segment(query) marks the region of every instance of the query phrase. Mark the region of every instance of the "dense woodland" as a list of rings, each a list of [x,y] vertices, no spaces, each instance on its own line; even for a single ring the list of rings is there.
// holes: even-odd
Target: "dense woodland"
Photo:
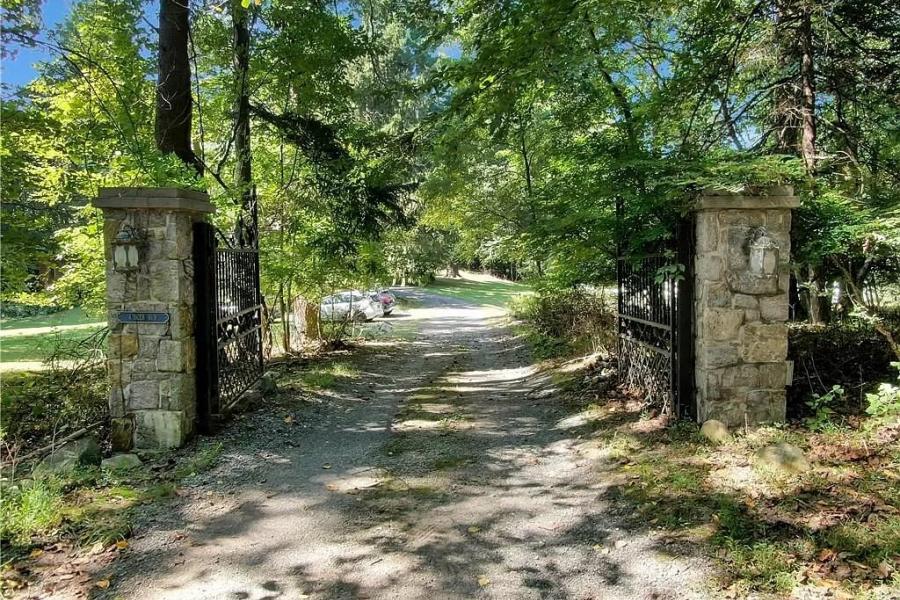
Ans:
[[[440,268],[476,265],[550,289],[610,282],[619,227],[635,247],[671,234],[671,224],[699,187],[791,183],[804,199],[795,219],[794,248],[798,311],[813,321],[827,320],[837,285],[837,307],[871,314],[891,298],[900,252],[900,142],[898,138],[900,11],[888,0],[685,2],[524,1],[422,2],[416,0],[348,2],[191,1],[180,35],[187,54],[158,88],[182,105],[156,115],[157,82],[167,31],[155,13],[179,8],[176,1],[100,0],[75,2],[66,22],[52,30],[41,26],[40,1],[16,0],[3,7],[5,54],[9,57],[20,46],[41,46],[50,56],[35,80],[20,89],[3,90],[3,295],[9,304],[99,307],[103,292],[98,211],[88,205],[101,186],[183,185],[208,191],[219,208],[218,226],[230,232],[254,185],[261,204],[264,293],[269,304],[290,306],[296,296],[315,298],[334,288],[428,278]],[[159,144],[159,119],[168,115],[181,131]],[[614,219],[617,201],[625,207],[624,225]]]

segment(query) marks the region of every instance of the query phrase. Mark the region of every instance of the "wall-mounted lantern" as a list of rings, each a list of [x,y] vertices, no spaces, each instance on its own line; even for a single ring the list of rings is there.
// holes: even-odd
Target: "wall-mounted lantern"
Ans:
[[[116,271],[131,271],[138,268],[139,258],[139,247],[142,242],[142,237],[137,230],[130,226],[125,225],[117,234],[113,243],[113,257],[114,267]]]
[[[749,246],[750,252],[750,270],[752,274],[761,277],[769,277],[775,275],[777,270],[779,247],[772,239],[764,228],[760,228],[754,232],[751,238]]]

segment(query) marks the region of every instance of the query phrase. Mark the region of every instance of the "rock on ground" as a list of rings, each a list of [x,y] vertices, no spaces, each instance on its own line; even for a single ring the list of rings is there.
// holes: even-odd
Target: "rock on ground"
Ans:
[[[799,473],[809,470],[811,466],[802,450],[795,446],[785,442],[781,442],[764,447],[757,452],[758,459],[764,464],[783,472],[791,474]]]
[[[714,443],[723,443],[730,438],[730,434],[726,424],[718,420],[711,419],[706,421],[705,421],[701,427],[700,432],[705,438]]]
[[[63,478],[69,477],[80,467],[100,465],[102,456],[97,439],[91,435],[71,441],[59,447],[41,461],[34,469],[34,476],[53,475]]]
[[[103,460],[101,466],[103,469],[113,471],[123,471],[132,469],[141,466],[142,462],[137,455],[129,453],[125,453],[121,454],[117,454]]]

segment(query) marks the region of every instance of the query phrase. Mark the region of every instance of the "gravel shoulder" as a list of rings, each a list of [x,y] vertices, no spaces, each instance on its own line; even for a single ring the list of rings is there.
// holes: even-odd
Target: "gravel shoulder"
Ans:
[[[407,291],[417,306],[394,317],[417,333],[395,344],[373,343],[345,358],[355,369],[355,377],[340,379],[329,390],[314,394],[293,385],[290,369],[281,374],[279,395],[261,409],[235,419],[213,440],[224,445],[217,468],[189,480],[173,501],[151,508],[142,518],[130,548],[110,569],[111,586],[102,597],[143,599],[384,598],[701,598],[709,571],[706,560],[652,532],[627,530],[627,516],[608,492],[611,485],[603,458],[582,453],[577,433],[566,427],[566,409],[555,393],[551,376],[536,369],[525,344],[508,329],[502,312],[419,291]]]

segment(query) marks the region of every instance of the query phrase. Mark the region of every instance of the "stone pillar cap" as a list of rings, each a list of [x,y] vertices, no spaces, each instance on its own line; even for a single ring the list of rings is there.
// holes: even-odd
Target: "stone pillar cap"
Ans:
[[[800,198],[794,195],[793,186],[768,186],[770,187],[749,188],[739,191],[735,191],[723,189],[707,189],[702,191],[694,206],[694,210],[723,209],[788,209],[800,207]]]
[[[99,197],[93,200],[92,204],[96,207],[103,209],[163,209],[201,213],[215,213],[215,206],[209,202],[208,194],[204,192],[174,187],[153,188],[145,187],[118,187],[116,188],[100,188]]]

